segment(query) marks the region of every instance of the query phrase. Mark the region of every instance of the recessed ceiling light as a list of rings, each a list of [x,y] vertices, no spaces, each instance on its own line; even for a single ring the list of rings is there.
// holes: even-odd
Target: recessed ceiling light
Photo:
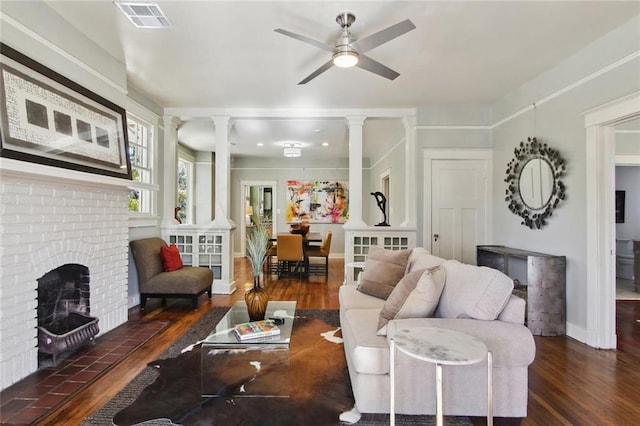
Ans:
[[[142,2],[115,2],[115,4],[122,12],[133,24],[137,28],[142,28],[146,29],[155,28],[169,28],[172,26],[167,17],[156,3]]]
[[[323,141],[322,146],[329,146],[329,143],[328,142],[324,142]]]
[[[261,142],[260,142],[256,144],[258,145],[256,146],[260,146],[261,147],[265,145]]]

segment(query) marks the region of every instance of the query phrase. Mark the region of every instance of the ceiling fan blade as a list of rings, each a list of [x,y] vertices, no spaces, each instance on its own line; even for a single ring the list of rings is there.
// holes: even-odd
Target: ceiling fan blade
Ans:
[[[399,76],[400,74],[384,65],[374,60],[367,56],[360,54],[358,62],[356,65],[358,67],[376,74],[391,80],[393,80]]]
[[[274,30],[276,32],[290,37],[314,46],[327,51],[333,52],[334,48],[333,46],[321,42],[302,35],[301,35],[282,29],[279,28]]]
[[[408,19],[385,29],[370,35],[364,38],[351,43],[351,46],[355,48],[360,53],[364,53],[376,47],[402,35],[416,28],[414,24]]]
[[[308,76],[300,82],[297,84],[301,85],[307,83],[321,74],[326,71],[333,66],[333,60],[331,59],[313,72]]]

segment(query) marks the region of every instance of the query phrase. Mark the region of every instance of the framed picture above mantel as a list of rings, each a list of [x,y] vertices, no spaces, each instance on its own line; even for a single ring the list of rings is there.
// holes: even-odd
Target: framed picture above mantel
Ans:
[[[348,183],[340,181],[313,181],[287,180],[287,199],[286,222],[293,223],[306,219],[311,223],[326,223],[341,224],[346,222],[349,217],[348,202],[349,196]]]
[[[126,114],[124,109],[10,47],[0,42],[0,156],[13,159],[127,179],[131,179],[131,167],[126,128]]]

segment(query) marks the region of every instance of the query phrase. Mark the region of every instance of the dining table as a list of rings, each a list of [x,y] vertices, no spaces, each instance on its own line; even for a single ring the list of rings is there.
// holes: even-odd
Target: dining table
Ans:
[[[308,277],[309,273],[309,259],[306,253],[306,248],[312,243],[322,243],[323,239],[323,235],[318,232],[309,232],[303,236],[303,246],[304,260],[303,264],[304,270],[304,276]],[[277,235],[290,235],[290,233],[279,233],[272,236],[269,241],[273,242],[277,242]]]

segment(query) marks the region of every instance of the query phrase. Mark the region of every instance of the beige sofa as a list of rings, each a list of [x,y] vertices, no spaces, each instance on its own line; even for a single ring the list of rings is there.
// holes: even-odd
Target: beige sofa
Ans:
[[[441,265],[445,272],[444,285],[434,316],[429,318],[394,319],[387,324],[387,335],[392,336],[397,327],[437,327],[455,330],[477,337],[484,342],[493,355],[493,374],[494,416],[523,418],[527,414],[528,368],[535,358],[535,345],[532,334],[524,325],[525,301],[508,293],[499,304],[497,319],[487,320],[470,318],[468,312],[481,317],[487,313],[478,313],[484,300],[497,297],[497,286],[503,290],[511,280],[499,271],[445,260],[432,255],[423,248],[413,249],[406,268],[407,274],[418,269]],[[343,285],[339,290],[341,324],[344,340],[344,346],[356,407],[355,413],[389,413],[389,353],[387,336],[378,334],[379,315],[385,300],[360,292],[355,285]],[[474,365],[458,366],[443,366],[443,403],[445,415],[485,416],[487,412],[487,370],[486,361]],[[435,380],[435,365],[408,356],[399,352],[396,357],[396,414],[436,414]]]

